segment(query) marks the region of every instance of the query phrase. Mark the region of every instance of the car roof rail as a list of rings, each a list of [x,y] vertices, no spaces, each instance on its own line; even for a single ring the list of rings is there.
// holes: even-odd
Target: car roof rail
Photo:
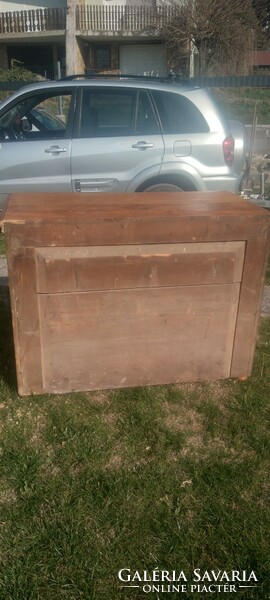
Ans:
[[[99,73],[92,69],[86,69],[85,73],[75,74],[69,75],[59,79],[58,81],[69,81],[81,78],[90,79],[131,79],[153,81],[168,83],[168,82],[181,84],[184,85],[191,85],[191,84],[188,78],[182,77],[177,75],[171,70],[169,71],[167,76],[163,76],[130,74],[112,73]]]

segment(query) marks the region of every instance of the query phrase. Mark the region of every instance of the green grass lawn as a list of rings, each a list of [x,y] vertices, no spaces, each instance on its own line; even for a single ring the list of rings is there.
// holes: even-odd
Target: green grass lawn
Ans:
[[[266,285],[270,285],[270,258],[269,256],[268,264],[266,272],[265,283]]]
[[[236,119],[241,121],[245,124],[252,124],[253,120],[255,103],[257,108],[257,113],[258,125],[269,124],[270,122],[270,89],[250,88],[219,88],[211,90],[218,102],[225,115],[229,119]]]
[[[2,233],[0,231],[0,256],[5,256],[6,252],[5,245],[4,237]]]
[[[270,319],[264,319],[261,324],[253,375],[249,380],[161,386],[113,391],[19,398],[16,392],[9,305],[3,290],[0,299],[0,347],[1,479],[0,600],[130,600],[148,597],[140,588],[120,588],[117,573],[124,568],[141,571],[148,569],[183,570],[188,578],[194,569],[209,570],[255,570],[259,587],[242,590],[236,594],[220,593],[211,597],[267,600],[270,596],[269,571],[269,535],[270,531],[269,488],[270,437],[269,431],[270,347]],[[148,598],[179,598],[179,593],[150,592]],[[206,594],[188,590],[182,598],[206,598]]]

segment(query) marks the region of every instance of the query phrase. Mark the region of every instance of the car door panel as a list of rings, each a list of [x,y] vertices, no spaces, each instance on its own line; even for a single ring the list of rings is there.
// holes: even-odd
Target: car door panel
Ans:
[[[38,191],[42,192],[61,191],[71,192],[71,180],[70,167],[72,122],[71,115],[76,91],[61,88],[61,91],[53,91],[29,93],[23,95],[5,112],[1,110],[0,121],[0,195],[16,191]],[[58,114],[60,105],[64,114]]]
[[[72,144],[71,159],[71,173],[72,187],[73,191],[124,192],[133,180],[141,173],[150,171],[152,175],[157,175],[161,167],[164,151],[163,139],[149,99],[145,91],[139,92],[133,89],[102,88],[84,89],[82,96],[80,120],[77,133],[74,137]]]
[[[139,173],[150,169],[153,175],[159,173],[161,165],[163,153],[163,146],[161,136],[145,136],[147,143],[151,144],[151,148],[141,151],[133,146],[141,140],[136,136],[132,137],[98,138],[93,139],[73,140],[72,149],[72,187],[73,191],[113,191],[124,192],[129,184]]]
[[[70,168],[71,140],[62,139],[56,141],[58,147],[66,151],[62,153],[47,153],[46,151],[52,144],[48,140],[36,141],[15,141],[10,143],[0,144],[0,192],[4,193],[14,191],[39,191],[43,192],[52,191],[71,191]]]

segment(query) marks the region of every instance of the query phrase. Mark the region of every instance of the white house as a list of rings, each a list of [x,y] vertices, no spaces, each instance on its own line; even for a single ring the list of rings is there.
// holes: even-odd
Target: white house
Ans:
[[[149,0],[57,0],[57,4],[52,0],[36,0],[25,2],[15,2],[11,0],[0,0],[0,68],[7,68],[19,60],[26,67],[47,77],[57,77],[60,64],[62,74],[82,73],[86,69],[93,69],[101,72],[110,71],[133,74],[165,74],[167,70],[165,48],[162,37],[162,26],[172,15],[175,10],[166,0],[156,2]]]

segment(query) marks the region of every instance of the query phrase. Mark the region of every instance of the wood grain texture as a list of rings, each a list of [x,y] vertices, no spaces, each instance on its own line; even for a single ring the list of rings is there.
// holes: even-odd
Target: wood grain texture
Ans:
[[[157,217],[166,218],[174,217],[183,219],[193,217],[212,218],[218,216],[245,216],[251,217],[260,216],[267,211],[231,193],[225,192],[190,192],[168,193],[135,193],[115,194],[85,193],[81,194],[75,193],[16,193],[12,194],[2,214],[2,222],[9,221],[21,223],[38,221],[44,223],[54,220],[75,224],[87,221],[103,222],[107,219],[120,220],[134,219],[143,217],[152,219]]]
[[[212,284],[239,282],[241,280],[245,247],[244,242],[217,242],[212,243],[162,244],[111,246],[96,246],[80,248],[39,248],[36,253],[37,269],[38,293],[46,293],[128,288],[207,284]]]
[[[44,384],[46,390],[52,392],[117,387],[209,379],[229,377],[240,284],[180,287],[59,294],[39,295]]]
[[[191,192],[176,194],[15,194],[11,196],[2,216],[2,222],[8,246],[8,262],[19,390],[21,394],[115,387],[230,377],[245,377],[251,373],[266,262],[269,245],[269,212],[228,193],[206,193]]]
[[[18,389],[20,395],[35,393],[41,393],[43,390],[43,383],[41,353],[40,330],[35,259],[35,255],[34,248],[16,248],[16,239],[9,237],[7,229],[7,245],[8,267],[14,339]]]

